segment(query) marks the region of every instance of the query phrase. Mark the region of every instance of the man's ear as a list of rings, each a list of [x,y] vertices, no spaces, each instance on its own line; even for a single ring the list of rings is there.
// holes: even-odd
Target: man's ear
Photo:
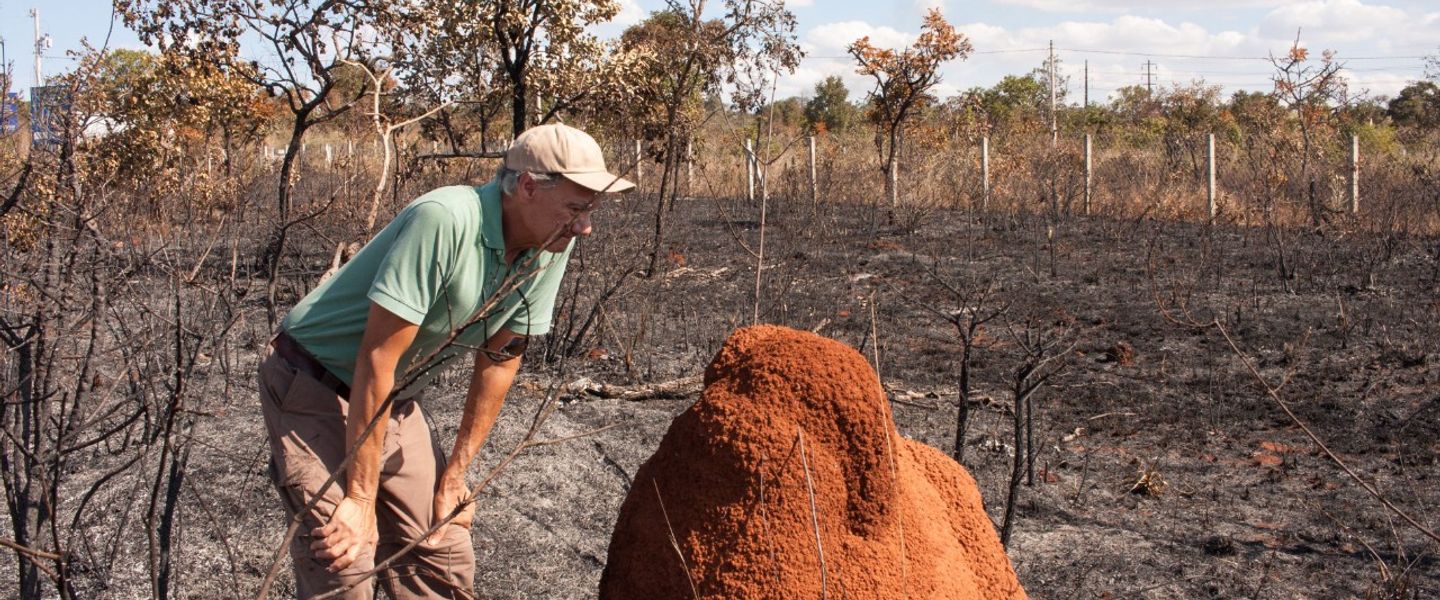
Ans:
[[[520,195],[527,198],[533,195],[537,186],[537,183],[530,172],[521,172],[517,179],[517,191],[522,192]]]

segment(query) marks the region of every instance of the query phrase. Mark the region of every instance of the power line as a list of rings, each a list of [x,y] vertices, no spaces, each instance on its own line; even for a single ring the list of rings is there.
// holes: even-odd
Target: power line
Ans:
[[[1028,48],[1026,49],[996,50],[988,51],[980,51],[972,52],[972,54],[997,54],[1020,53],[1043,52],[1048,52],[1048,48]]]
[[[1058,50],[1069,52],[1144,57],[1155,58],[1169,58],[1207,60],[1248,60],[1269,61],[1271,57],[1176,54],[1104,50],[1062,48]],[[1346,56],[1337,54],[1334,59],[1343,61],[1354,60],[1422,60],[1430,57],[1424,56]]]
[[[978,51],[970,53],[973,55],[987,55],[1010,54],[1023,53],[1048,52],[1048,48],[1026,48],[1024,49],[1015,49],[984,51]],[[814,59],[821,60],[853,60],[855,57],[848,55],[834,56],[824,55],[807,55],[800,60],[810,60]]]
[[[1158,53],[1106,50],[1061,48],[1057,47],[1057,51],[1068,52],[1149,58],[1165,58],[1191,60],[1271,61],[1271,57],[1253,56],[1232,56]],[[1335,55],[1335,61],[1412,61],[1429,59],[1434,57],[1421,55],[1413,56],[1355,56]],[[972,55],[991,55],[1048,52],[1048,48],[1025,48],[1017,49],[982,51],[972,52]],[[853,60],[851,56],[808,55],[801,60]]]

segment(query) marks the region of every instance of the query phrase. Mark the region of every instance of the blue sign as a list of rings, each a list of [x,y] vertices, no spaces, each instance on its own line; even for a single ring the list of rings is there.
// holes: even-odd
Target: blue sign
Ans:
[[[18,120],[19,106],[19,100],[18,93],[14,92],[6,93],[2,103],[0,101],[0,134],[11,134],[16,132],[19,128]]]

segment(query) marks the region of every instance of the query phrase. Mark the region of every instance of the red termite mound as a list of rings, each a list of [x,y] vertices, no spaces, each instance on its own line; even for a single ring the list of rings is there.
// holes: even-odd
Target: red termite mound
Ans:
[[[703,398],[675,419],[656,452],[637,472],[612,537],[599,595],[606,600],[713,598],[842,598],[1007,599],[1026,598],[984,508],[975,482],[965,469],[937,450],[899,436],[874,371],[858,352],[834,340],[781,327],[757,326],[735,331],[706,370]]]

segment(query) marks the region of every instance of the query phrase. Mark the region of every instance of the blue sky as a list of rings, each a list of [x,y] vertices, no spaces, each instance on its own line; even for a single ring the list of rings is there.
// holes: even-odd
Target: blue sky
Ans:
[[[1440,0],[1027,0],[789,0],[798,21],[797,37],[809,55],[798,71],[781,77],[778,96],[807,95],[816,82],[831,74],[844,76],[855,100],[870,87],[854,71],[843,48],[865,34],[877,45],[896,47],[910,42],[918,31],[922,13],[930,7],[940,7],[949,21],[970,38],[977,54],[946,66],[939,93],[943,97],[973,86],[990,86],[1007,74],[1023,74],[1042,63],[1047,43],[1053,39],[1074,101],[1081,97],[1083,63],[1089,61],[1092,100],[1099,101],[1120,86],[1144,83],[1145,61],[1152,61],[1156,86],[1200,80],[1232,89],[1268,89],[1268,54],[1284,52],[1300,28],[1302,45],[1316,51],[1333,48],[1347,64],[1352,91],[1387,96],[1424,75],[1422,56],[1440,53]],[[99,0],[33,0],[26,4],[0,0],[0,32],[19,87],[27,88],[33,80],[31,7],[39,7],[42,31],[51,35],[55,44],[44,60],[44,72],[54,74],[72,67],[65,51],[79,48],[82,36],[98,46],[112,25],[110,3]],[[623,9],[616,21],[598,28],[597,33],[610,37],[663,4],[663,0],[622,0]],[[111,37],[112,47],[140,47],[136,37],[117,23]]]

